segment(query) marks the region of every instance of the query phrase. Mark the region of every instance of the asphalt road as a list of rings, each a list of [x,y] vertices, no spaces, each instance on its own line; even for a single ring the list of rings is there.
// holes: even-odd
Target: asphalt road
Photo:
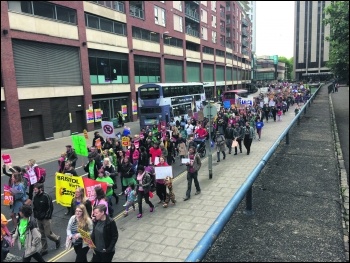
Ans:
[[[52,231],[57,235],[62,236],[61,248],[57,250],[55,248],[55,242],[48,240],[48,249],[49,253],[43,257],[46,261],[57,255],[65,250],[64,246],[65,246],[64,242],[66,235],[66,229],[70,216],[64,215],[67,209],[64,207],[56,203],[55,199],[55,179],[54,175],[57,171],[58,165],[56,160],[39,165],[47,169],[47,176],[45,184],[45,191],[50,194],[53,200],[54,206],[54,211],[52,217]],[[124,206],[123,208],[124,201],[122,196],[121,196],[118,204],[115,204],[115,198],[112,199],[113,203],[114,212],[114,216],[118,216],[120,214],[124,211]],[[173,171],[173,176],[175,177],[179,175],[185,171],[185,166],[180,166],[180,159],[176,157],[176,162],[172,165]],[[79,156],[77,163],[77,168],[76,168],[78,175],[84,175],[85,172],[82,167],[82,163],[87,163],[87,158],[83,156]],[[11,262],[17,257],[21,257],[23,252],[18,250],[18,246],[14,246],[10,251],[13,256]],[[7,219],[11,221],[10,214],[10,210],[8,206],[4,206],[2,202],[1,207],[1,211],[6,215]],[[8,183],[8,177],[3,175],[1,178],[1,186]],[[117,181],[118,185],[118,189],[115,190],[117,194],[121,191],[120,184],[120,180],[118,177]],[[131,134],[135,134],[139,132],[138,128],[133,128],[135,129],[131,129]],[[158,202],[158,198],[155,194],[155,197],[150,201],[154,202]],[[11,231],[13,228],[13,224],[9,221],[9,230]],[[58,157],[60,152],[58,152],[57,155]],[[208,154],[206,154],[205,159]],[[207,148],[208,150],[208,143]]]

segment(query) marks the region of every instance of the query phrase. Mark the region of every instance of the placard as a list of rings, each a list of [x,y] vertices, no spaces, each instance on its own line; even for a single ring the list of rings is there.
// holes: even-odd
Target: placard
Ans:
[[[93,242],[91,238],[89,233],[80,228],[78,228],[78,232],[79,232],[84,242],[88,244],[89,248],[92,249],[96,248],[96,247]]]
[[[79,187],[84,187],[83,180],[81,176],[75,176],[67,175],[60,173],[56,173],[55,175],[56,197],[56,202],[61,205],[66,207],[70,207],[71,205],[72,198],[74,197],[76,188]]]
[[[122,146],[127,147],[130,145],[130,138],[126,136],[123,136],[122,139]]]
[[[87,111],[86,109],[86,117],[87,123],[94,123],[94,116],[93,111],[92,109],[88,109]]]
[[[88,156],[88,153],[86,141],[85,137],[80,135],[72,135],[72,141],[73,147],[76,153],[77,154],[83,156]]]
[[[154,165],[158,165],[160,161],[159,159],[161,159],[159,157],[155,157],[154,164]]]
[[[102,126],[103,135],[106,137],[111,138],[115,138],[116,136],[114,131],[114,127],[113,122],[105,121],[103,121],[101,122]]]
[[[172,168],[172,166],[165,166],[157,167],[158,166],[154,167],[155,171],[156,180],[157,179],[164,179],[168,176],[173,177]]]
[[[12,163],[11,156],[8,154],[2,154],[2,158],[5,165],[12,165]]]
[[[185,164],[190,162],[190,159],[188,158],[182,158],[181,161],[182,164]]]

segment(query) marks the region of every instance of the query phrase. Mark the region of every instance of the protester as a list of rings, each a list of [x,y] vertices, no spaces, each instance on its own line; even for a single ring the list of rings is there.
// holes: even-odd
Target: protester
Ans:
[[[92,213],[92,206],[91,202],[85,195],[85,191],[83,187],[77,187],[75,190],[75,196],[72,198],[70,210],[70,214],[72,217],[75,213],[75,210],[78,205],[83,204],[84,204],[85,207],[89,216],[91,217]]]
[[[173,184],[172,177],[168,176],[165,179],[166,193],[166,197],[165,201],[163,205],[164,208],[167,208],[170,201],[175,205],[176,203],[175,194],[173,190]]]
[[[75,215],[71,216],[71,217],[68,223],[67,230],[67,239],[71,241],[76,254],[75,262],[87,262],[87,254],[89,250],[89,246],[82,238],[81,234],[79,233],[79,229],[84,231],[91,235],[93,228],[93,223],[88,213],[84,204],[80,204],[75,207]]]
[[[124,206],[125,206],[125,208],[124,217],[128,216],[128,212],[131,205],[133,209],[134,212],[135,210],[135,203],[137,200],[137,194],[135,189],[135,185],[134,183],[130,183],[128,188],[125,191],[125,193],[127,200]]]
[[[249,122],[246,122],[246,126],[243,128],[244,140],[244,145],[247,151],[247,155],[251,154],[250,153],[250,150],[252,142],[253,139],[255,135],[254,130],[250,125]]]
[[[124,192],[130,183],[135,183],[134,172],[132,165],[130,162],[129,158],[125,156],[125,157],[123,160],[123,162],[120,167],[120,172],[122,179],[122,192],[118,195],[123,195],[124,193]]]
[[[103,182],[107,184],[106,196],[105,196],[107,201],[109,205],[109,214],[112,218],[113,216],[112,200],[113,192],[113,188],[112,188],[114,183],[112,179],[113,178],[110,178],[109,174],[105,173],[104,169],[102,167],[99,171],[98,178],[95,180],[98,182]]]
[[[18,223],[18,226],[12,238],[11,247],[13,247],[15,242],[17,241],[19,249],[24,249],[23,262],[30,262],[32,257],[39,262],[45,262],[42,256],[39,252],[41,251],[42,247],[41,239],[41,235],[34,220],[31,218],[32,210],[31,206],[27,205],[23,205],[20,209],[20,219]]]
[[[136,218],[141,218],[143,213],[142,208],[142,199],[144,199],[146,203],[150,206],[150,212],[154,212],[154,206],[150,200],[149,199],[149,193],[151,186],[151,176],[146,172],[144,167],[140,165],[138,168],[137,181],[137,189],[138,201],[139,213]]]
[[[92,262],[112,262],[113,257],[115,253],[115,246],[118,240],[118,231],[117,227],[116,222],[109,217],[106,213],[107,206],[101,204],[95,207],[93,212],[95,218],[95,222],[91,236],[91,238],[96,247],[93,254]]]
[[[164,203],[166,198],[166,191],[165,180],[163,179],[156,179],[156,193],[160,200],[158,203],[159,204]],[[159,160],[160,160],[158,164],[157,163],[157,167],[169,166],[165,161],[165,157],[162,155]]]
[[[216,145],[217,157],[217,162],[220,162],[220,153],[221,151],[223,155],[223,159],[224,161],[226,156],[225,149],[225,137],[218,131],[217,130],[215,141]]]
[[[70,161],[73,168],[77,167],[76,166],[76,163],[78,159],[78,157],[75,151],[72,147],[71,145],[66,145],[66,161]]]
[[[12,240],[12,236],[7,226],[8,225],[8,221],[5,216],[5,215],[1,213],[1,262],[3,262],[7,256],[7,253],[8,255]]]
[[[93,202],[92,203],[92,207],[95,208],[98,204],[105,205],[106,207],[105,215],[109,215],[109,211],[108,202],[107,202],[105,193],[101,187],[101,186],[97,185],[94,189],[95,190],[94,197],[95,198]],[[93,210],[92,212],[92,217],[93,221],[95,221],[94,214]]]
[[[94,157],[93,153],[89,153],[88,158],[88,162],[85,166],[83,163],[83,167],[84,171],[88,173],[88,178],[95,180],[98,176],[98,172],[101,167],[101,162],[96,161],[94,158]]]
[[[116,200],[116,204],[118,204],[119,200],[119,199],[118,195],[113,191],[116,189],[117,189],[117,172],[115,167],[112,163],[110,159],[110,158],[106,157],[108,158],[104,158],[102,167],[104,171],[105,176],[109,176],[113,181],[112,190],[112,195],[115,199]]]
[[[42,256],[48,254],[48,248],[47,241],[46,237],[55,242],[56,249],[60,248],[61,241],[61,237],[52,232],[51,227],[51,220],[54,207],[53,206],[52,199],[50,195],[44,191],[44,185],[41,183],[36,183],[34,186],[34,191],[35,195],[33,201],[33,207],[34,217],[37,221],[37,222],[41,236],[42,249],[40,253]]]
[[[13,197],[13,201],[11,205],[12,206],[11,211],[11,217],[13,224],[16,229],[18,221],[17,220],[16,216],[19,212],[24,203],[27,199],[28,197],[26,193],[26,188],[23,182],[22,174],[17,172],[14,172],[12,176],[12,184],[11,188],[15,190],[17,192],[12,192]]]
[[[100,153],[102,148],[104,145],[105,141],[101,135],[100,135],[98,131],[95,131],[94,133],[94,137],[92,143],[92,147],[96,147],[99,153]],[[96,140],[97,141],[100,140],[100,147],[96,144]]]
[[[199,186],[198,177],[198,171],[200,170],[201,166],[201,160],[199,156],[196,152],[196,150],[192,145],[189,149],[189,151],[188,156],[190,160],[187,164],[186,162],[187,170],[187,182],[188,182],[187,186],[186,197],[184,198],[184,202],[190,199],[191,190],[192,184],[192,180],[194,180],[195,188],[196,186],[196,191],[195,195],[197,195],[201,193],[200,184]]]
[[[261,137],[261,133],[262,129],[264,126],[264,124],[262,120],[258,117],[256,120],[256,128],[258,136],[258,140],[260,141]]]

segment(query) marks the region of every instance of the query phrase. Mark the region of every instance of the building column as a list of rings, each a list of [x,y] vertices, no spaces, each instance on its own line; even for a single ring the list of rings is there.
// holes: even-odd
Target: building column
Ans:
[[[4,89],[3,90],[5,99],[4,108],[1,109],[1,147],[8,148],[13,148],[22,147],[24,144],[22,129],[20,109],[17,86],[16,79],[12,45],[11,32],[9,23],[8,8],[8,1],[1,1],[1,69],[3,85]]]

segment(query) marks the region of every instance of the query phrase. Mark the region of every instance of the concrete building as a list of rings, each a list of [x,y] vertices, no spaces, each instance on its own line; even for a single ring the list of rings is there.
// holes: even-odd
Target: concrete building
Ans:
[[[328,41],[326,41],[326,37],[330,35],[330,25],[325,26],[322,22],[324,18],[324,8],[329,5],[332,1],[295,1],[295,14],[294,53],[294,69],[295,79],[299,81],[301,80],[308,81],[326,80],[332,76],[329,69],[326,67],[326,63],[329,59],[330,46]]]
[[[251,22],[245,15],[241,5],[235,1],[1,1],[1,148],[16,148],[34,142],[58,138],[99,128],[101,120],[111,120],[119,110],[125,112],[127,121],[135,121],[138,117],[135,107],[138,87],[145,83],[160,82],[186,82],[199,81],[204,83],[208,98],[217,98],[223,90],[245,87],[245,83],[250,83],[251,59]]]

